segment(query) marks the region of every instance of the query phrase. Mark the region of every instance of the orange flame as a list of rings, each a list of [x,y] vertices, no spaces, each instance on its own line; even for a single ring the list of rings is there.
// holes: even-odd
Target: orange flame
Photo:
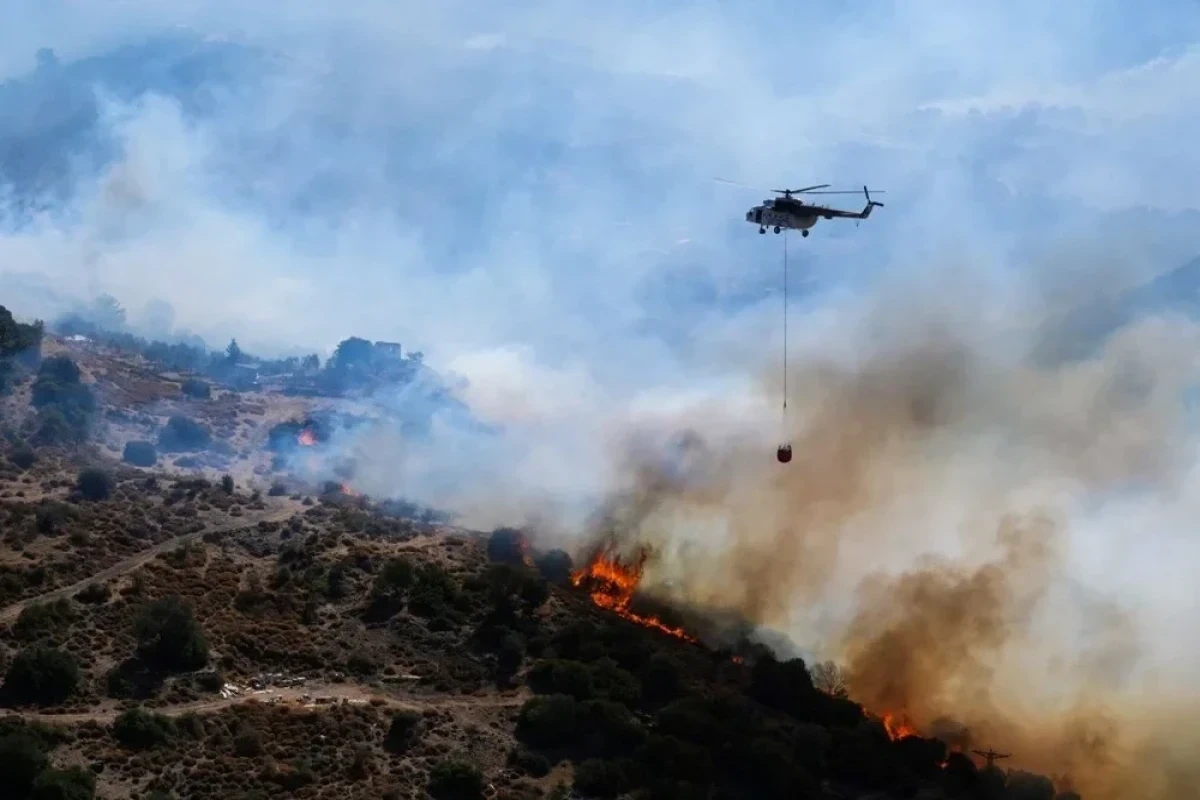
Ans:
[[[342,493],[348,496],[356,497],[361,495],[361,493],[355,490],[346,483],[341,483],[340,488]]]
[[[894,741],[912,735],[918,735],[917,729],[911,722],[907,716],[902,714],[898,715],[890,712],[885,712],[881,718],[884,726],[890,739]]]
[[[312,429],[306,428],[297,435],[298,442],[301,446],[310,447],[316,445],[317,441],[315,434]]]
[[[642,575],[642,569],[646,556],[642,553],[633,565],[623,565],[618,558],[597,552],[587,566],[573,573],[571,579],[573,586],[586,588],[593,603],[637,624],[663,632],[685,641],[696,643],[696,639],[680,628],[670,626],[655,617],[638,614],[629,610]]]

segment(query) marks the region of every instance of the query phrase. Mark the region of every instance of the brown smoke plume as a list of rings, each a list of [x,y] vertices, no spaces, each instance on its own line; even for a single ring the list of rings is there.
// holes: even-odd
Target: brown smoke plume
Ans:
[[[1183,319],[1146,319],[1117,332],[1093,358],[1045,367],[1026,356],[1049,335],[1044,327],[1018,334],[964,301],[986,293],[953,294],[957,305],[944,309],[928,299],[948,294],[917,289],[868,307],[838,330],[839,341],[818,339],[789,364],[793,391],[787,431],[796,459],[785,467],[774,462],[773,443],[756,434],[707,436],[727,421],[700,416],[686,440],[656,441],[654,431],[638,430],[627,448],[625,478],[606,506],[596,533],[651,547],[658,557],[645,568],[646,585],[693,607],[731,610],[764,627],[785,631],[804,650],[818,649],[846,665],[851,694],[875,712],[902,712],[926,730],[950,720],[965,727],[969,741],[1014,753],[1013,766],[1070,778],[1086,798],[1164,798],[1200,774],[1181,756],[1195,739],[1200,680],[1154,683],[1158,642],[1144,642],[1136,613],[1075,577],[1081,538],[1092,535],[1096,503],[1116,492],[1149,491],[1145,507],[1172,503],[1191,478],[1193,442],[1181,397],[1197,373],[1197,328]]]

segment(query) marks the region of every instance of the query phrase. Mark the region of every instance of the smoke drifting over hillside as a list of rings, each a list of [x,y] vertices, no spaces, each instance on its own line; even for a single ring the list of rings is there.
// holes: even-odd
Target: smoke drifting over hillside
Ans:
[[[1197,623],[1186,615],[1195,590],[1175,590],[1199,561],[1200,552],[1185,523],[1195,482],[1195,435],[1182,398],[1196,376],[1197,326],[1180,318],[1146,318],[1120,330],[1095,359],[1050,367],[1032,367],[1024,354],[1056,332],[1046,325],[1018,335],[988,324],[989,293],[975,291],[944,298],[913,282],[857,308],[843,307],[838,330],[812,336],[790,366],[794,389],[789,435],[796,459],[778,466],[769,445],[748,424],[744,439],[706,441],[704,415],[683,414],[677,426],[702,433],[688,451],[693,463],[636,458],[595,531],[658,551],[645,573],[666,595],[695,606],[737,610],[749,620],[790,633],[807,653],[844,663],[851,694],[873,710],[907,714],[918,729],[929,731],[946,717],[966,726],[973,745],[1016,753],[1019,766],[1072,777],[1086,797],[1167,796],[1199,777],[1186,762],[1200,708],[1200,684],[1181,665],[1194,662]]]
[[[634,4],[528,4],[489,13],[476,3],[248,6],[220,1],[189,9],[134,1],[103,12],[57,2],[23,13],[0,33],[0,75],[32,80],[0,95],[0,152],[20,153],[32,197],[6,187],[0,266],[6,303],[19,313],[50,316],[107,290],[148,328],[197,331],[218,347],[233,336],[249,351],[329,348],[348,334],[398,341],[465,379],[455,390],[496,433],[478,433],[436,418],[428,439],[405,437],[387,421],[362,425],[330,441],[331,463],[352,457],[356,490],[448,508],[476,526],[531,523],[545,543],[584,546],[601,533],[657,548],[645,571],[647,586],[697,608],[729,609],[789,636],[804,652],[844,662],[856,697],[932,729],[943,716],[968,727],[972,741],[1016,754],[1017,765],[1075,775],[1087,798],[1173,798],[1191,777],[1181,756],[1197,750],[1196,604],[1196,438],[1182,401],[1195,376],[1198,328],[1186,319],[1148,316],[1124,326],[1094,358],[1047,366],[1030,354],[1073,350],[1045,320],[1058,306],[1135,283],[1194,254],[1196,213],[1181,173],[1196,166],[1198,60],[1193,49],[1157,57],[1200,30],[1174,3],[1148,9],[1019,3],[998,12],[922,2],[855,19],[829,5],[782,25],[779,14],[688,7],[654,14]],[[790,416],[780,425],[778,237],[757,237],[741,216],[760,196],[711,187],[712,174],[755,184],[835,182],[886,186],[888,205],[859,229],[825,221],[794,255]],[[182,22],[196,28],[178,40],[115,56],[109,51]],[[832,67],[793,87],[797,51]],[[383,392],[366,404],[384,418],[405,400]],[[58,47],[61,58],[28,77],[40,46]],[[773,460],[779,438],[790,440],[796,456],[785,468]]]

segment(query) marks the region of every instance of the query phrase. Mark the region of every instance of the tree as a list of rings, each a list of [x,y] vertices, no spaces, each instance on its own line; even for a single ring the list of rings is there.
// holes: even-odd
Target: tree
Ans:
[[[30,800],[92,800],[95,794],[95,778],[92,772],[79,766],[72,766],[64,769],[49,769],[41,773],[35,782]]]
[[[168,670],[194,670],[204,666],[208,659],[208,644],[190,605],[178,597],[166,597],[147,606],[137,620],[136,631],[138,642],[138,653],[148,664]]]
[[[11,792],[8,796],[23,797],[29,792],[38,776],[47,768],[49,762],[38,740],[26,731],[20,730],[0,737],[0,786],[5,787],[6,793]]]
[[[21,651],[13,660],[5,676],[3,690],[9,699],[19,704],[30,703],[47,706],[60,704],[75,692],[79,679],[78,665],[70,655],[54,648],[37,646]]]
[[[225,351],[225,355],[226,361],[230,364],[236,364],[240,363],[244,356],[243,352],[237,343],[235,338],[231,340]]]
[[[813,685],[816,689],[834,697],[843,698],[849,696],[845,678],[844,671],[832,661],[826,660],[811,667],[810,672]]]
[[[208,447],[211,442],[211,434],[207,428],[193,420],[177,415],[169,417],[166,425],[160,431],[158,441],[158,448],[164,452],[174,452],[200,450]]]
[[[172,720],[164,716],[148,712],[139,707],[124,711],[113,723],[113,736],[125,747],[138,750],[147,749],[166,743],[175,732]]]
[[[471,764],[455,760],[441,761],[434,766],[430,773],[428,792],[436,800],[476,800],[483,797],[483,777],[479,770]]]
[[[102,469],[94,468],[87,468],[80,471],[77,480],[77,488],[86,500],[97,501],[108,499],[111,495],[115,487],[115,483],[111,475]]]
[[[327,368],[343,373],[354,369],[368,366],[371,362],[373,351],[373,346],[371,342],[362,338],[353,336],[341,341],[336,348],[334,354],[327,364]]]
[[[157,462],[157,451],[153,444],[147,441],[129,441],[124,447],[122,459],[125,462],[135,466],[146,468],[153,467]]]
[[[87,316],[93,324],[99,328],[110,331],[120,331],[124,329],[126,321],[126,311],[112,295],[105,293],[95,299],[88,310]]]

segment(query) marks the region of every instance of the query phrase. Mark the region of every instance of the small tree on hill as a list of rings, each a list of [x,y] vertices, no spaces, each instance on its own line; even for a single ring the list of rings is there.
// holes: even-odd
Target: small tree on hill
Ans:
[[[88,500],[97,501],[108,499],[111,495],[115,487],[115,483],[112,477],[106,471],[96,468],[86,468],[79,473],[77,481],[77,487],[83,497]]]
[[[48,769],[41,773],[35,782],[30,800],[92,800],[95,794],[95,778],[92,772],[79,766],[72,766],[64,769]]]
[[[77,688],[79,677],[78,667],[72,656],[57,649],[36,646],[19,653],[10,665],[4,680],[3,690],[8,699],[18,704],[31,703],[46,706],[57,705],[67,699]]]
[[[47,768],[49,762],[38,739],[23,729],[0,737],[0,786],[3,786],[6,796],[23,797],[29,792],[38,776]]]
[[[430,772],[428,791],[433,800],[476,800],[483,797],[483,777],[479,770],[471,764],[456,760],[439,761]]]
[[[169,597],[154,602],[145,608],[136,623],[139,656],[149,664],[167,670],[193,670],[204,666],[208,659],[208,644],[190,605],[178,597]]]
[[[153,444],[147,441],[131,441],[126,443],[123,452],[123,461],[132,465],[146,468],[153,467],[157,462],[157,451]]]

